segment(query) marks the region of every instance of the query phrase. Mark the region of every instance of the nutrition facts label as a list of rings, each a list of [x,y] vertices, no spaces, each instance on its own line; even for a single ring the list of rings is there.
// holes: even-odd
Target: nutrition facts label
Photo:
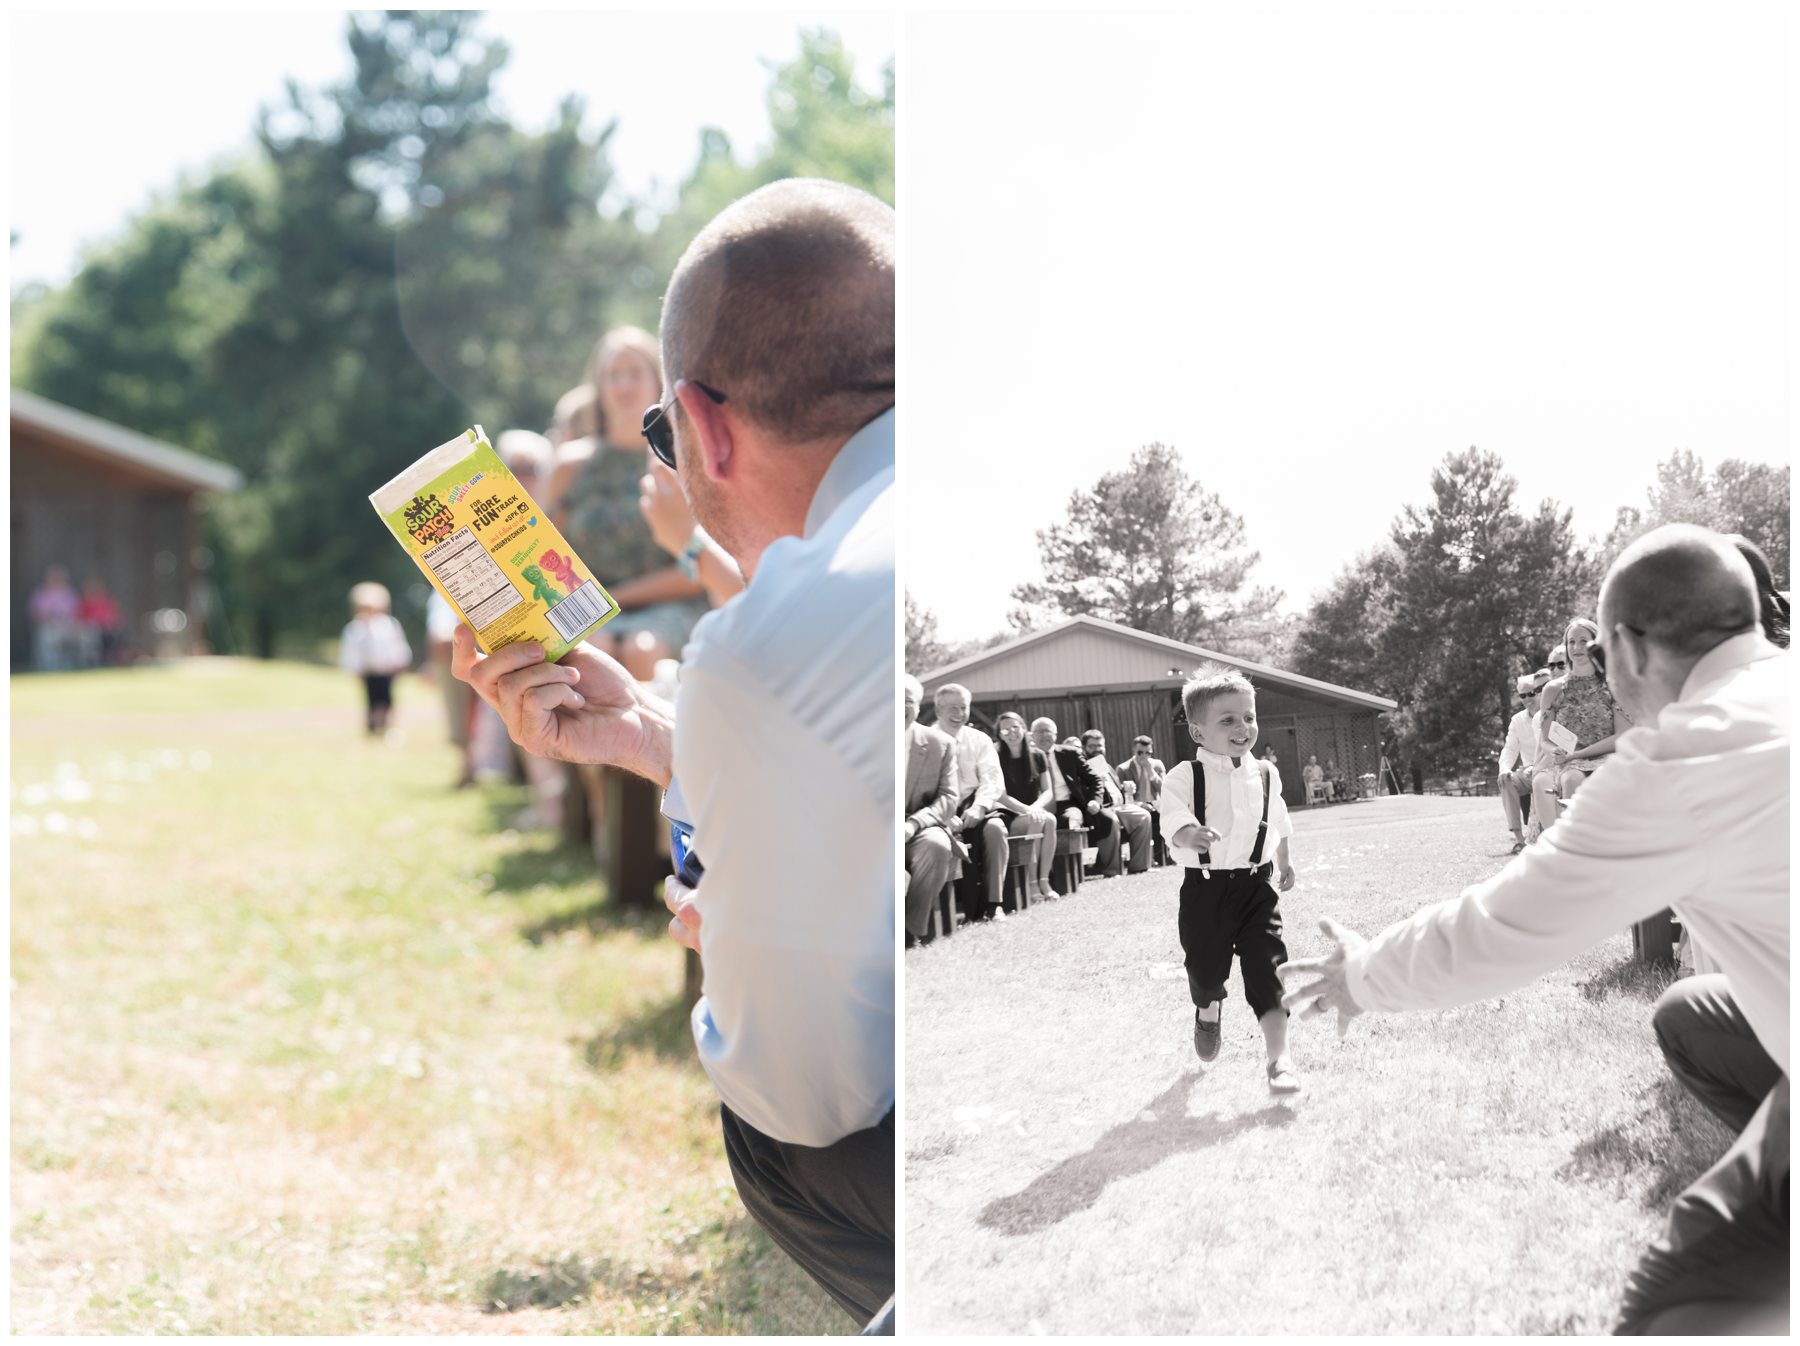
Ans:
[[[421,554],[419,558],[446,591],[471,627],[478,632],[526,601],[468,526],[458,530],[437,546]]]

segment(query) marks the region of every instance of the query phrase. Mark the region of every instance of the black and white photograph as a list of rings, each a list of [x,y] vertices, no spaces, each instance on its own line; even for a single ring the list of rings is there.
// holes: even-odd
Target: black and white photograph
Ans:
[[[904,1321],[920,1335],[1786,1333],[1788,1320],[1789,686],[1793,17],[1776,7],[1237,7],[1163,13],[912,14],[905,31],[903,352],[914,397],[901,451],[904,614]]]

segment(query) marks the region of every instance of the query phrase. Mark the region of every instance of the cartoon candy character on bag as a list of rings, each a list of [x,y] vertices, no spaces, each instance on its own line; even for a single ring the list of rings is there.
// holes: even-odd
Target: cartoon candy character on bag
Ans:
[[[556,549],[545,550],[539,559],[539,566],[548,571],[568,590],[578,587],[580,582],[574,570],[572,558],[564,558]]]
[[[549,584],[540,568],[534,565],[527,565],[520,572],[522,578],[533,587],[533,600],[549,606],[562,601],[563,595]]]

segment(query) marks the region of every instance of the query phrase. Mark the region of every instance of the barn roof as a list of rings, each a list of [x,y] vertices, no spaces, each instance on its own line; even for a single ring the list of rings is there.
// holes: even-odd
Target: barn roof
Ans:
[[[27,426],[39,435],[75,453],[128,466],[141,473],[180,487],[225,492],[236,491],[243,483],[242,474],[232,467],[17,388],[11,388],[10,416],[13,426]]]
[[[1397,703],[1389,699],[1141,631],[1090,616],[1079,616],[919,676],[928,693],[948,682],[962,683],[975,692],[1058,692],[1075,686],[1163,684],[1177,686],[1201,663],[1217,663],[1240,670],[1259,684],[1287,688],[1373,710],[1393,710]]]

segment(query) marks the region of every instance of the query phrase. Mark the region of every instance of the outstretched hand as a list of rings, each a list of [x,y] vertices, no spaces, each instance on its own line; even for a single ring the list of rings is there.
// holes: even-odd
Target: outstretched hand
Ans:
[[[673,709],[647,693],[621,665],[585,644],[573,648],[560,663],[547,663],[543,646],[535,642],[510,645],[483,657],[466,625],[456,630],[452,671],[499,713],[514,741],[534,755],[579,763],[620,766],[666,786],[671,775]]]
[[[1347,1033],[1350,1019],[1363,1012],[1351,996],[1347,984],[1346,956],[1368,943],[1364,938],[1327,917],[1320,921],[1320,928],[1337,946],[1323,958],[1293,960],[1277,968],[1285,986],[1292,987],[1282,997],[1284,1008],[1298,1011],[1301,1018],[1308,1018],[1336,1010],[1339,1037]]]

